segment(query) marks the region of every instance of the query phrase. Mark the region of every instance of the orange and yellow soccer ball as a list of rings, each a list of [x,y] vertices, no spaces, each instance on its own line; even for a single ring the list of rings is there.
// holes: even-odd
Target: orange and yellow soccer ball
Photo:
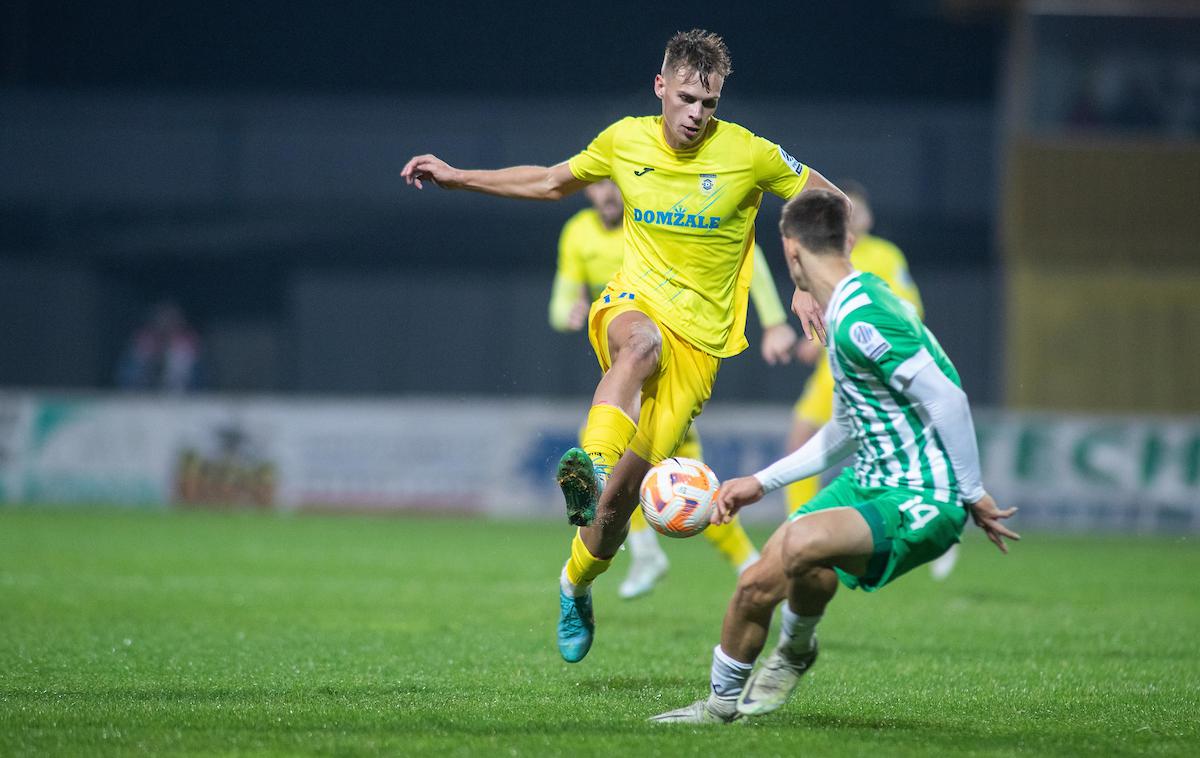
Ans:
[[[674,457],[664,460],[648,472],[640,487],[640,503],[646,521],[658,532],[669,537],[682,538],[698,534],[708,526],[714,497],[720,482],[710,467],[698,460]]]

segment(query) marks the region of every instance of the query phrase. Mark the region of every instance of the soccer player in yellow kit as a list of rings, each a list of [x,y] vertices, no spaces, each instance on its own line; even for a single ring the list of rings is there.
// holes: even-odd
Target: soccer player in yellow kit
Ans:
[[[588,185],[586,190],[591,206],[578,212],[567,221],[560,235],[557,266],[549,309],[551,327],[562,332],[582,330],[592,302],[600,296],[608,283],[620,268],[624,254],[623,233],[623,201],[619,190],[610,179]],[[761,350],[764,360],[771,364],[790,362],[797,339],[779,297],[762,249],[754,245],[754,275],[750,285],[750,296],[763,328]],[[618,590],[618,597],[632,599],[650,592],[667,570],[669,562],[654,533],[643,517],[640,508],[634,508],[626,543],[632,558],[628,571]],[[702,533],[739,574],[760,557],[738,519],[730,523],[711,526]],[[673,455],[699,460],[703,458],[700,440],[693,426]]]
[[[569,521],[579,526],[560,577],[559,652],[567,662],[578,662],[591,650],[595,626],[590,584],[608,568],[625,538],[640,483],[651,467],[675,451],[711,393],[720,362],[747,348],[744,332],[752,257],[754,222],[764,190],[788,199],[810,189],[840,190],[778,146],[742,127],[713,117],[731,66],[725,43],[715,34],[695,29],[671,37],[653,90],[662,103],[662,115],[624,118],[603,130],[583,152],[553,167],[519,166],[496,170],[460,170],[429,154],[412,157],[400,175],[419,190],[425,181],[507,197],[557,200],[592,183],[611,177],[624,196],[625,252],[622,267],[590,309],[589,336],[604,373],[596,389],[583,434],[583,447],[565,452],[556,476],[565,496]],[[810,295],[797,289],[791,302],[806,334],[823,336],[821,312]]]
[[[878,276],[904,301],[913,306],[918,316],[923,319],[924,311],[919,291],[910,274],[907,259],[899,248],[890,241],[870,234],[874,224],[873,213],[866,188],[856,181],[842,182],[842,188],[853,204],[848,228],[856,239],[851,252],[851,262],[855,269]],[[834,382],[824,350],[816,343],[806,342],[798,346],[799,358],[815,367],[795,405],[792,425],[788,435],[787,448],[790,452],[798,449],[832,418]],[[819,477],[813,477],[789,484],[785,489],[789,517],[815,496],[820,488]],[[929,565],[934,578],[944,579],[953,568],[957,560],[959,548],[956,544]]]

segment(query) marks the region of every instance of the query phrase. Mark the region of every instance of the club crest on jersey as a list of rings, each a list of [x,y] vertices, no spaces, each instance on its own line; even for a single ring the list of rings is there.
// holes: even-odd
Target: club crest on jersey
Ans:
[[[804,165],[788,153],[779,145],[779,153],[784,162],[798,175],[802,174],[804,169]]]
[[[865,322],[856,322],[849,327],[849,334],[853,342],[869,360],[876,361],[891,349],[891,345],[879,332],[873,325]]]
[[[717,183],[717,174],[699,174],[699,189],[702,194],[709,195],[716,189]]]

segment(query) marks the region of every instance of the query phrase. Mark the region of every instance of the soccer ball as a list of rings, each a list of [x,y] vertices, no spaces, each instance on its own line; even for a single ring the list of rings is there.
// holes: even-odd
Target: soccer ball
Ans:
[[[640,487],[640,504],[646,520],[656,531],[668,537],[681,538],[698,534],[708,526],[712,507],[712,500],[719,486],[719,481],[709,466],[698,460],[677,457],[664,460],[648,472]]]

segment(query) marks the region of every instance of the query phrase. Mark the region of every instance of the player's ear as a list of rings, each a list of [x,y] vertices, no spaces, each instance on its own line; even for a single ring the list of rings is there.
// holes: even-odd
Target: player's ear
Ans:
[[[665,80],[661,73],[655,75],[654,86],[654,92],[657,98],[661,100],[665,97]]]
[[[857,237],[853,232],[847,231],[846,236],[846,242],[845,249],[847,252],[853,249],[857,242]]]

